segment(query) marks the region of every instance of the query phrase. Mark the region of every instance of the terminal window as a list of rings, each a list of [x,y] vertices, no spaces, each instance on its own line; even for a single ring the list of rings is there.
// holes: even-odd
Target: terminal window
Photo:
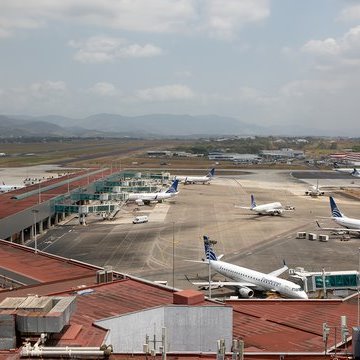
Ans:
[[[353,287],[357,287],[357,274],[349,274],[347,275],[326,275],[325,278],[325,286],[328,288],[340,288]],[[323,277],[322,275],[318,275],[316,276],[315,277],[315,284],[317,289],[323,288]]]

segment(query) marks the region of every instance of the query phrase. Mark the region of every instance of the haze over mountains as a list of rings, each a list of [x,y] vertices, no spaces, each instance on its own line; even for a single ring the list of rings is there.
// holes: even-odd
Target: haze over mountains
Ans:
[[[285,128],[280,126],[268,128],[255,124],[249,124],[231,117],[211,115],[194,116],[190,115],[156,114],[137,116],[125,116],[105,113],[92,115],[85,118],[76,119],[55,115],[33,117],[29,116],[10,116],[0,115],[0,137],[32,137],[36,136],[43,137],[122,137],[126,136],[133,137],[189,137],[235,135],[331,135],[322,133],[318,130],[305,129],[300,126]]]

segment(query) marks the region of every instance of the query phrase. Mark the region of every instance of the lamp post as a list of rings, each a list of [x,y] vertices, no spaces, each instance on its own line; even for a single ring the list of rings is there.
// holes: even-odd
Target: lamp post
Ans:
[[[357,326],[359,330],[360,322],[360,292],[359,285],[360,278],[359,280],[360,272],[360,246],[358,249],[358,266],[357,283]]]
[[[40,211],[35,209],[31,210],[32,214],[33,212],[34,226],[34,245],[35,253],[37,253],[37,241],[36,224],[37,223],[36,214]]]
[[[172,239],[172,276],[173,292],[175,288],[175,245],[174,228],[175,222],[172,222],[172,228],[173,232]]]

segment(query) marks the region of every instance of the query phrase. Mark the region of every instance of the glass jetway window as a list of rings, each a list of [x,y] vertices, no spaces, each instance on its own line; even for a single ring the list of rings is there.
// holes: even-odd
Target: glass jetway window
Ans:
[[[356,287],[357,285],[357,274],[341,274],[339,275],[325,275],[325,287],[329,289],[332,288],[343,288]],[[324,287],[323,280],[324,275],[317,275],[314,277],[315,283],[315,288],[317,289],[321,289]]]
[[[354,270],[342,271],[309,272],[300,267],[293,269],[289,269],[289,275],[297,281],[300,281],[306,292],[315,292],[319,290],[323,290],[325,288],[328,290],[357,289],[358,283],[358,271]],[[325,284],[323,283],[325,278]]]

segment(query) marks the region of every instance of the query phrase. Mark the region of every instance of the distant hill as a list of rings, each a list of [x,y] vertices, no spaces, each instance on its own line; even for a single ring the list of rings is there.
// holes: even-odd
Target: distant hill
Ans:
[[[0,137],[14,137],[45,136],[56,136],[58,137],[67,136],[71,135],[67,131],[60,126],[47,122],[30,119],[26,120],[14,119],[4,116],[0,115]]]
[[[320,135],[330,135],[325,133],[323,129],[310,129],[304,128],[300,125],[276,126],[269,127],[246,123],[231,117],[215,115],[204,115],[200,116],[165,114],[153,114],[138,116],[126,116],[104,113],[76,119],[55,115],[33,117],[27,116],[8,116],[0,115],[0,137],[56,136],[61,137],[141,137],[148,138],[171,137],[189,137],[239,135],[287,135],[291,136]]]
[[[234,118],[215,115],[207,115],[197,116],[185,115],[163,114],[154,114],[130,117],[114,114],[102,113],[104,114],[97,114],[81,119],[72,119],[54,115],[33,118],[32,120],[46,121],[64,127],[76,126],[83,129],[94,130],[102,132],[110,132],[120,134],[143,136],[206,136],[244,134],[254,134],[261,133],[263,129],[257,125],[253,125],[242,122]]]

